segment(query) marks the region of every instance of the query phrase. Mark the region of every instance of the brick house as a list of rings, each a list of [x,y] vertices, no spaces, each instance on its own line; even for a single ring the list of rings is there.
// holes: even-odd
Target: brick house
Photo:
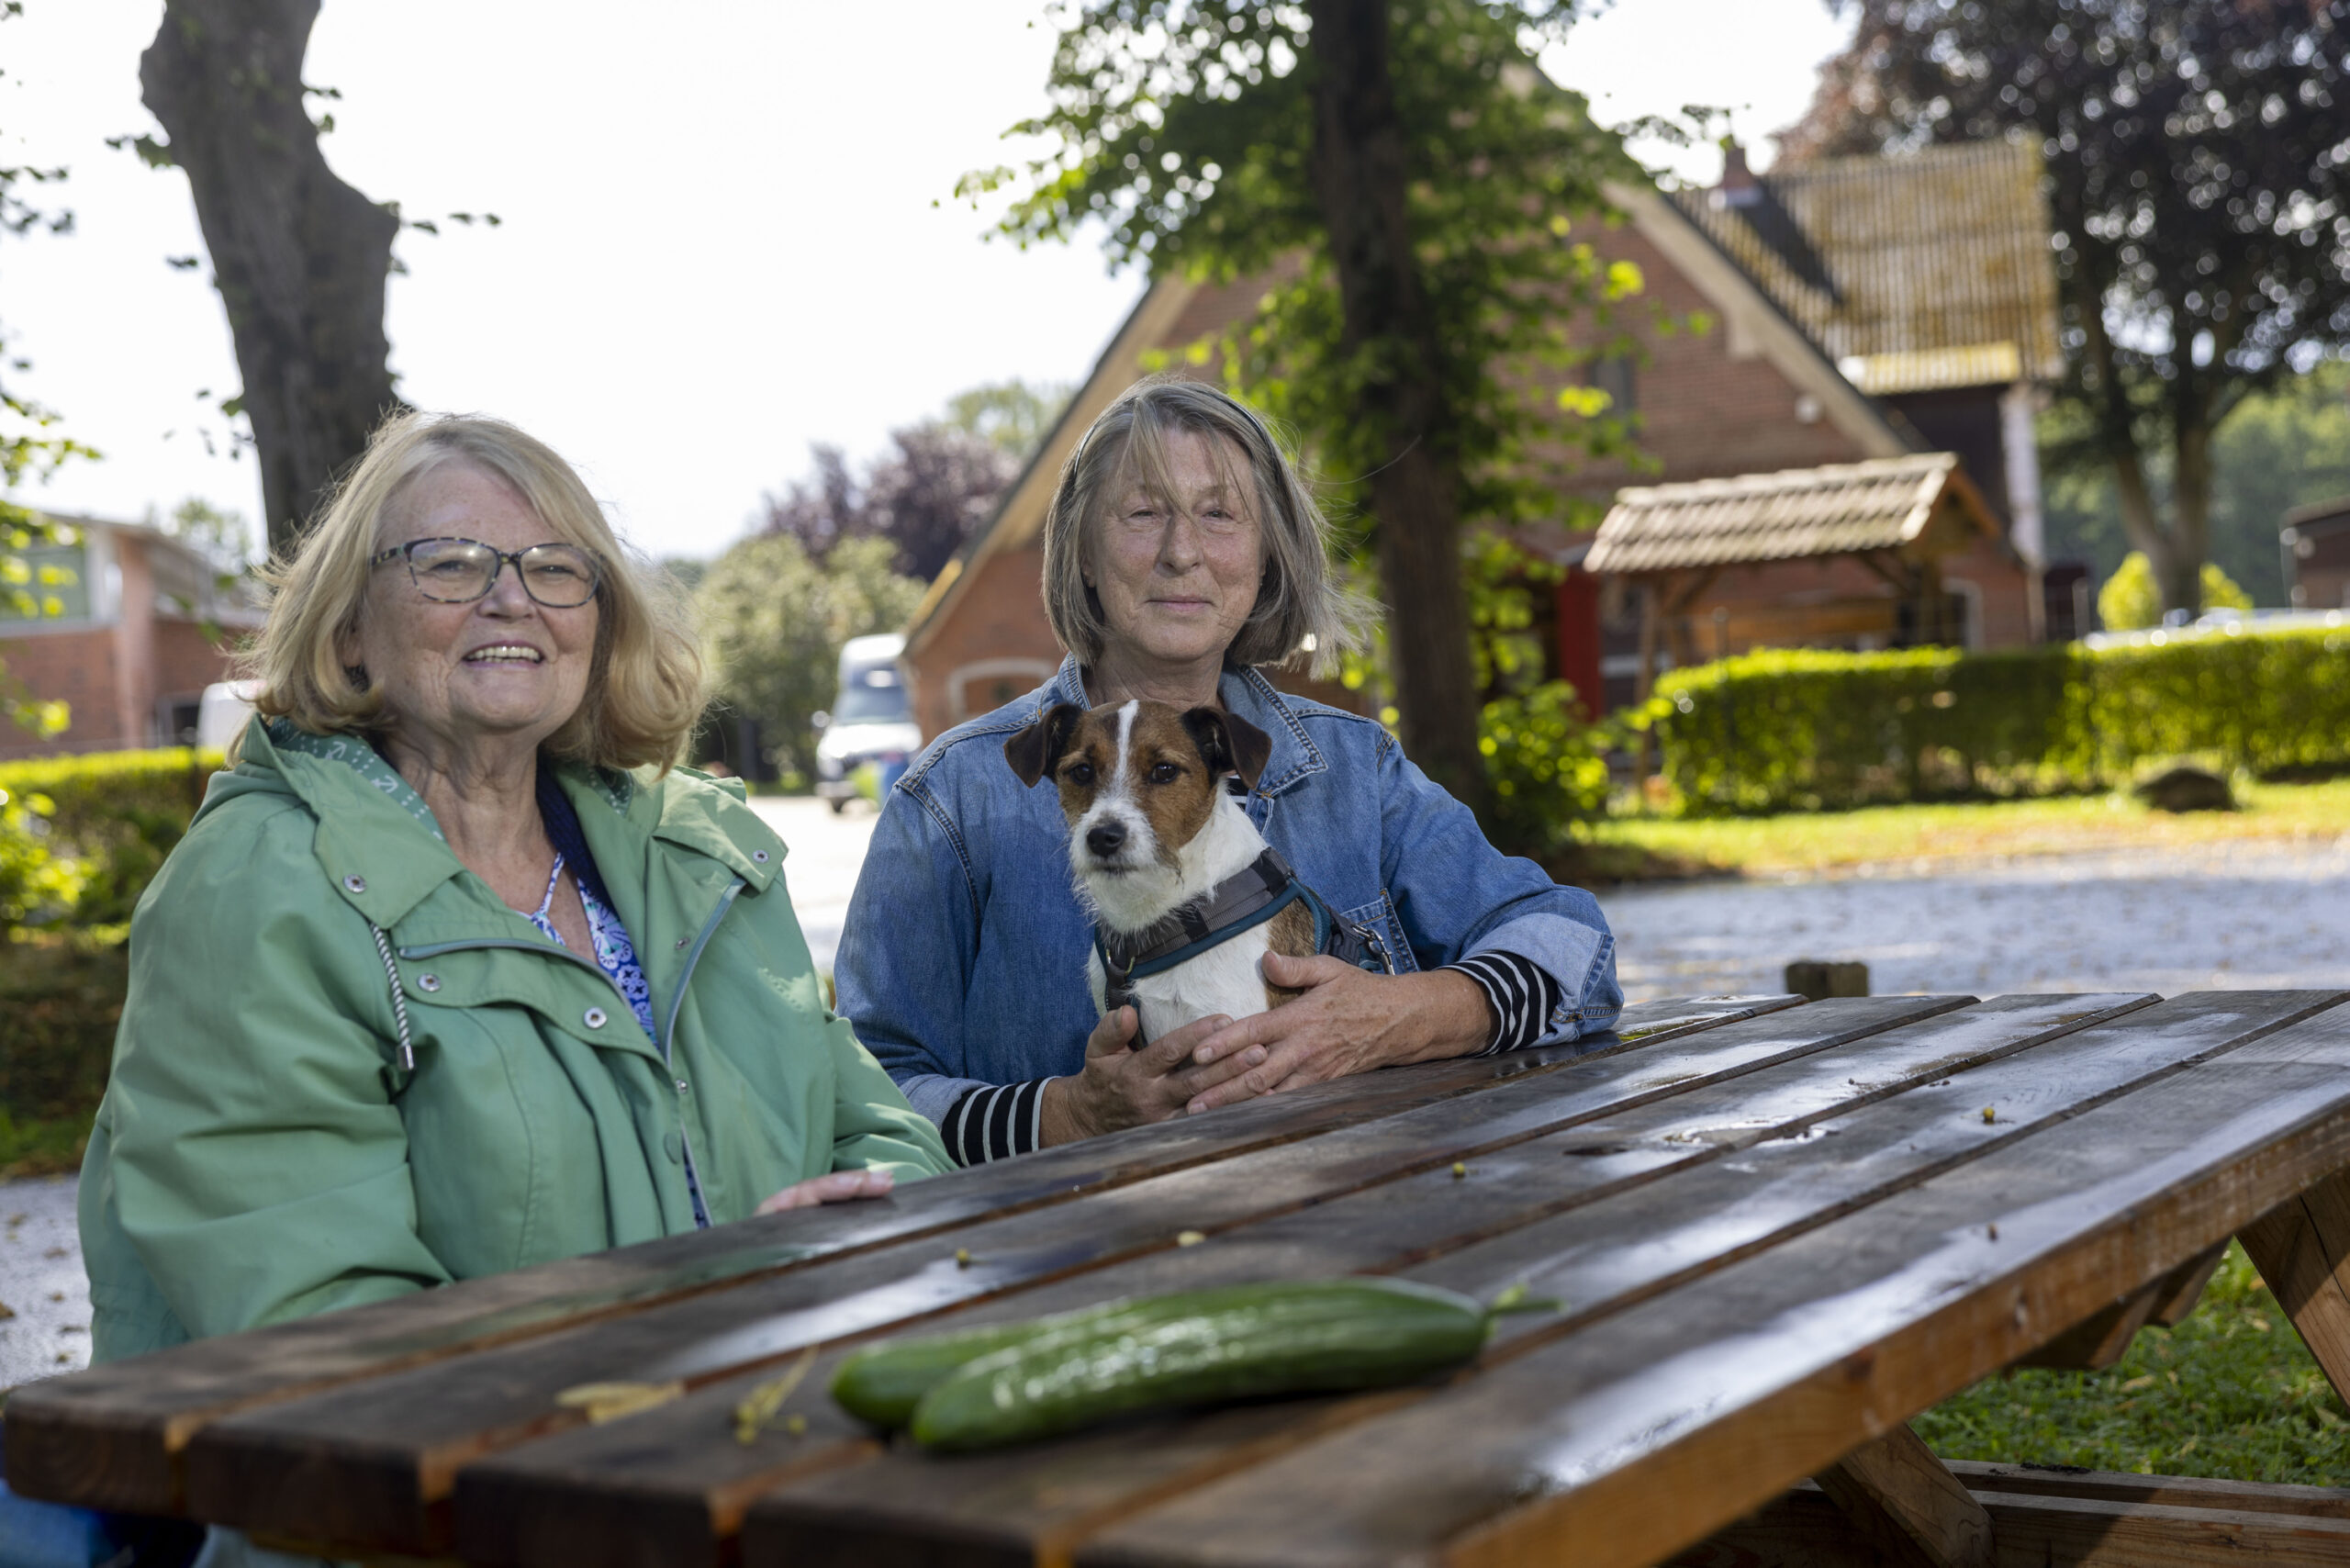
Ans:
[[[260,625],[260,616],[248,600],[221,591],[211,566],[195,550],[153,528],[82,517],[51,517],[67,531],[64,541],[17,554],[39,572],[48,567],[63,579],[42,590],[56,597],[62,612],[28,620],[11,603],[0,599],[0,664],[6,678],[38,700],[64,700],[71,710],[69,729],[48,740],[0,723],[0,759],[180,744],[196,722],[196,705],[205,687],[227,678],[226,640]]]
[[[1887,646],[1930,634],[1984,647],[2020,644],[2042,634],[2040,476],[2031,429],[2040,385],[2058,372],[2053,284],[2036,154],[2021,144],[1996,143],[1887,158],[1837,160],[1757,178],[1733,148],[1720,185],[1703,191],[1610,190],[1624,222],[1578,230],[1606,262],[1630,261],[1645,277],[1644,301],[1679,320],[1706,317],[1709,331],[1633,330],[1638,353],[1593,364],[1590,378],[1639,420],[1641,461],[1584,461],[1566,482],[1556,525],[1529,531],[1526,542],[1579,567],[1594,539],[1577,530],[1625,491],[1949,454],[1943,473],[1964,526],[1933,532],[1931,607],[1917,609],[1917,577],[1881,548],[1722,562],[1701,581],[1683,577],[1667,605],[1641,577],[1572,571],[1555,603],[1559,673],[1613,707],[1635,696],[1644,611],[1660,665],[1761,645]],[[1035,685],[1059,659],[1038,596],[1043,515],[1061,465],[1090,421],[1158,355],[1185,365],[1184,350],[1254,313],[1262,281],[1208,286],[1174,277],[1153,284],[986,525],[936,578],[909,624],[907,659],[926,737]],[[1773,487],[1746,483],[1749,501]]]

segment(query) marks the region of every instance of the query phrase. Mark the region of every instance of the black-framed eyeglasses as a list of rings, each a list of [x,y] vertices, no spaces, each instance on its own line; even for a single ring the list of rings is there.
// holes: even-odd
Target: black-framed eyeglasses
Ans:
[[[404,557],[413,583],[427,599],[444,603],[468,603],[488,595],[505,565],[511,562],[530,599],[546,608],[577,608],[596,596],[601,572],[594,556],[576,545],[553,542],[504,553],[483,542],[453,537],[418,539],[377,553],[370,561],[371,567]]]

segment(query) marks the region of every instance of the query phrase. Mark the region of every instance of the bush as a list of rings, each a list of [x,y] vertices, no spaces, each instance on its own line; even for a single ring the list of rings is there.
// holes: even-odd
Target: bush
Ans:
[[[82,890],[84,878],[80,863],[58,852],[51,843],[54,805],[47,797],[28,791],[0,790],[0,936],[26,922],[55,918],[71,910]]]
[[[140,892],[186,830],[211,773],[223,765],[220,752],[169,748],[52,758],[0,765],[0,790],[16,800],[45,800],[47,830],[41,842],[53,857],[71,857],[79,877],[78,895],[62,902],[73,924],[106,926],[127,922]],[[0,927],[8,924],[6,909],[9,831],[0,822]]]
[[[2132,551],[2100,589],[2097,600],[2101,624],[2112,631],[2148,629],[2160,624],[2163,613],[2160,592],[2146,555]],[[2201,608],[2252,610],[2252,599],[2215,563],[2205,562],[2200,573]]]
[[[127,989],[128,957],[119,928],[167,854],[183,837],[220,754],[173,748],[0,764],[0,1178],[73,1170],[106,1081],[114,1037]],[[67,929],[9,933],[7,927],[34,921]]]
[[[1493,795],[1490,827],[1494,843],[1510,852],[1542,857],[1566,843],[1571,823],[1604,815],[1609,786],[1607,767],[1595,728],[1583,717],[1572,685],[1550,680],[1519,696],[1506,696],[1486,703],[1482,711],[1480,743]]]
[[[1661,741],[1663,772],[1692,814],[1830,809],[1942,797],[2033,794],[2109,786],[2149,760],[2195,755],[2263,772],[2350,763],[2350,631],[2316,629],[2257,633],[2235,631],[2156,633],[2138,644],[2091,649],[2077,645],[1972,655],[1943,648],[1859,655],[1801,650],[1764,652],[1664,675],[1650,711]]]

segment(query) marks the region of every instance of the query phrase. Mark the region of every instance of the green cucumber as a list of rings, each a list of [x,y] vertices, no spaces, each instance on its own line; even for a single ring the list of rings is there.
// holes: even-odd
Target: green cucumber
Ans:
[[[930,1388],[970,1361],[1042,1338],[1057,1340],[1098,1331],[1126,1316],[1134,1304],[1123,1299],[1083,1309],[1021,1322],[881,1341],[855,1351],[837,1369],[829,1390],[836,1402],[853,1416],[886,1428],[908,1425],[921,1398]]]
[[[1405,1383],[1467,1362],[1485,1342],[1489,1311],[1467,1296],[1411,1282],[1379,1277],[1249,1284],[1127,1302],[1090,1325],[1065,1318],[1056,1331],[1004,1344],[962,1363],[923,1393],[912,1417],[912,1436],[927,1450],[972,1450],[1055,1434],[1130,1411],[1279,1394],[1346,1391]]]

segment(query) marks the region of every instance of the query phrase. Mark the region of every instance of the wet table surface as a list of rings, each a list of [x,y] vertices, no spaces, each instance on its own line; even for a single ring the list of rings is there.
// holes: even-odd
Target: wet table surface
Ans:
[[[1632,1008],[1617,1036],[1562,1048],[1388,1070],[905,1187],[890,1200],[781,1215],[106,1366],[22,1389],[6,1410],[6,1474],[27,1495],[240,1526],[274,1542],[504,1564],[1068,1563],[1089,1564],[1652,1563],[1670,1558],[1938,1401],[2010,1363],[2127,1335],[2152,1314],[2183,1310],[2225,1240],[2350,1166],[2350,1011],[2344,991],[2228,991],[2179,995],[1689,999]],[[935,1459],[860,1428],[822,1393],[846,1349],[901,1329],[1013,1320],[1135,1294],[1336,1273],[1390,1273],[1489,1298],[1519,1282],[1561,1309],[1502,1317],[1480,1360],[1454,1376],[1371,1394],[1269,1401],[1131,1421],[992,1454]],[[737,1435],[736,1406],[789,1371],[804,1378],[751,1441]],[[624,1415],[577,1390],[638,1384]]]

